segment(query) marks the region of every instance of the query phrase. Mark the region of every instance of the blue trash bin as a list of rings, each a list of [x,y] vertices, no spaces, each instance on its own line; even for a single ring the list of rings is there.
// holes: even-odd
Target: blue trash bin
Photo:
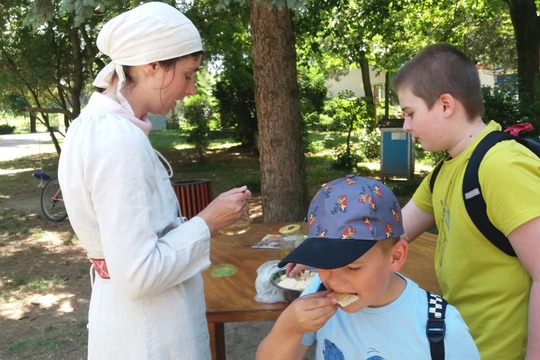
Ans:
[[[381,135],[380,176],[384,179],[396,178],[397,179],[405,179],[410,182],[414,176],[414,140],[411,134],[407,133],[402,129],[403,123],[403,119],[387,119],[379,122],[378,126],[380,127]]]

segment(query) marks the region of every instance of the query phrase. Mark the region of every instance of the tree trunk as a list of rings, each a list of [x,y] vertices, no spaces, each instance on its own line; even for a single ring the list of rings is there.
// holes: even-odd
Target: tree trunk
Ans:
[[[76,28],[68,30],[72,46],[73,52],[73,59],[72,63],[73,67],[73,84],[71,90],[71,106],[72,108],[70,116],[72,120],[79,116],[81,109],[81,95],[84,84],[84,78],[83,63],[82,59],[80,38],[79,33]]]
[[[391,85],[389,72],[387,71],[385,74],[385,90],[384,88],[385,94],[385,118],[388,119],[390,118],[390,110],[389,112],[390,106],[390,93]]]
[[[364,90],[366,101],[370,101],[372,104],[373,100],[373,93],[371,84],[369,63],[365,55],[365,53],[361,52],[359,54],[358,63],[359,61],[361,71]]]
[[[538,24],[537,10],[535,0],[506,0],[509,7],[511,19],[513,24],[515,34],[518,62],[519,95],[523,103],[530,104],[534,101],[534,95],[535,85],[538,81],[539,67],[540,32]]]
[[[34,112],[30,111],[29,113],[30,121],[30,133],[37,133],[36,118],[36,116]]]
[[[299,89],[297,81],[295,40],[290,9],[284,7],[280,9],[275,6],[270,7],[264,1],[250,0],[250,21],[252,38],[253,69],[255,88],[255,98],[259,132],[259,145],[261,173],[261,190],[264,222],[278,222],[301,221],[306,217],[308,201],[306,173],[301,130],[301,117],[299,107]]]
[[[370,75],[370,70],[369,63],[364,52],[359,52],[358,61],[360,65],[364,90],[364,94],[365,94],[363,99],[366,105],[367,110],[367,114],[371,116],[371,117],[375,122],[376,116],[376,106],[374,103],[374,99]]]

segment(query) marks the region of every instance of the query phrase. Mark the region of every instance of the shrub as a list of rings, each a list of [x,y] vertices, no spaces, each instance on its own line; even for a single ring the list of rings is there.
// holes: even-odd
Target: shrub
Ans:
[[[15,128],[14,126],[5,125],[4,123],[4,125],[0,125],[0,134],[12,134],[14,132]]]
[[[186,139],[188,143],[195,145],[199,157],[199,161],[203,161],[203,156],[209,145],[209,120],[212,115],[211,105],[206,97],[200,95],[196,95],[186,99],[182,105],[183,114],[186,119],[188,124],[187,129],[188,134]]]
[[[485,109],[484,117],[485,121],[494,120],[501,124],[503,128],[507,127],[518,122],[522,116],[519,110],[519,101],[514,94],[497,87],[486,87],[485,85],[482,89],[484,99]]]

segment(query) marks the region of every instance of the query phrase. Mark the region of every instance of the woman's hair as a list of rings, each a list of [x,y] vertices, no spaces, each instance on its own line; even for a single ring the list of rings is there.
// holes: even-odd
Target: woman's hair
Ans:
[[[475,117],[484,115],[484,104],[478,71],[474,63],[455,47],[445,43],[438,43],[426,47],[400,69],[394,78],[393,87],[395,93],[408,86],[414,95],[424,100],[430,110],[442,94],[449,93],[463,105],[471,122]]]
[[[174,67],[177,62],[185,58],[190,57],[198,57],[202,55],[204,51],[199,51],[194,53],[193,53],[175,58],[159,61],[157,62],[168,71]],[[125,86],[134,87],[136,84],[136,80],[132,74],[132,70],[133,66],[122,65],[124,70],[125,78]],[[117,74],[115,73],[112,78],[117,77]]]

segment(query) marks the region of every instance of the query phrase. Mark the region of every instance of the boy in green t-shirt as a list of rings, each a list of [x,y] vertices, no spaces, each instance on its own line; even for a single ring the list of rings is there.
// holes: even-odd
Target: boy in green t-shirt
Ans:
[[[505,254],[484,237],[467,215],[462,195],[462,186],[465,168],[474,149],[489,132],[500,129],[500,125],[492,121],[486,125],[483,121],[484,106],[478,72],[474,63],[452,45],[442,43],[428,46],[402,67],[395,77],[394,88],[404,114],[403,130],[409,133],[428,151],[447,151],[449,155],[437,176],[437,182],[432,194],[429,184],[431,175],[426,177],[415,193],[411,201],[403,208],[404,238],[411,241],[435,224],[439,231],[435,262],[437,275],[445,298],[459,310],[468,326],[483,359],[540,359],[540,224],[540,161],[536,155],[515,141],[503,141],[493,146],[485,155],[478,171],[481,190],[486,203],[489,219],[509,240],[517,255],[513,257]]]

